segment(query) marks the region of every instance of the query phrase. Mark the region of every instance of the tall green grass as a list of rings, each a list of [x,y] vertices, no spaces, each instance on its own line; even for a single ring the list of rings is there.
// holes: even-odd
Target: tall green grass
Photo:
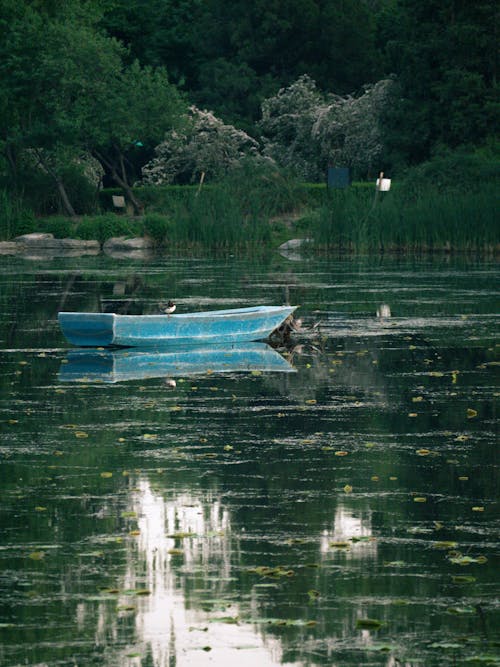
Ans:
[[[157,214],[148,214],[145,219],[146,230],[160,245],[175,246],[196,246],[214,248],[260,248],[271,243],[271,228],[269,221],[272,217],[293,209],[303,197],[298,182],[273,168],[263,167],[257,169],[248,165],[243,165],[220,182],[201,186],[183,188],[167,186],[157,202],[163,197],[166,205],[162,212],[168,216],[163,225]]]
[[[14,198],[5,190],[0,190],[0,240],[4,241],[13,239],[17,236],[33,231],[35,223],[35,218],[31,209],[25,206],[22,200],[18,200]]]
[[[495,250],[500,242],[496,213],[498,206],[498,193],[494,184],[488,184],[474,191],[445,190],[429,189],[410,193],[401,186],[387,193],[372,194],[349,191],[333,191],[325,202],[310,218],[310,232],[318,247],[338,249],[342,251],[358,252],[411,251],[415,252],[460,250],[475,251]]]
[[[202,189],[198,193],[194,193],[188,200],[173,207],[171,214],[173,223],[167,236],[167,244],[174,245],[200,246],[215,248],[244,247],[255,247],[270,242],[270,227],[266,216],[260,215],[258,211],[247,208],[234,191],[222,184],[217,187]]]

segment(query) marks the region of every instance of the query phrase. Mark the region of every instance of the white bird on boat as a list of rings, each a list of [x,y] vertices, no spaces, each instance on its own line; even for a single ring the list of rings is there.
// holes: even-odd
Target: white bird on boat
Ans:
[[[172,314],[176,309],[176,305],[173,301],[169,300],[167,304],[159,304],[159,307],[162,312],[168,315]]]

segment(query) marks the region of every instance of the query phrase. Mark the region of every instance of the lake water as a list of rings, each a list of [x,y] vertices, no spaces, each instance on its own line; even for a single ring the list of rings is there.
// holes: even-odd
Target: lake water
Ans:
[[[100,257],[68,258],[0,257],[0,666],[145,667],[397,666],[500,665],[498,581],[498,263],[445,257],[422,259],[288,259],[277,254],[265,259],[160,257],[149,260]],[[297,303],[304,330],[287,349],[267,350],[270,367],[236,362],[228,349],[226,366],[211,367],[211,360],[186,372],[149,358],[150,374],[134,374],[134,359],[119,353],[75,358],[56,325],[57,310],[127,309],[131,312],[154,312],[159,301],[174,298],[179,312],[263,304]]]

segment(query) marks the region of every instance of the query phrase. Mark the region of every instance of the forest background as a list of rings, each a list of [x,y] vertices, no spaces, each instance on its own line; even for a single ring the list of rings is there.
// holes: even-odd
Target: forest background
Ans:
[[[311,233],[320,245],[350,248],[417,247],[497,247],[498,239],[494,217],[498,176],[498,3],[491,0],[271,0],[263,1],[179,0],[2,0],[0,11],[0,238],[38,229],[102,240],[115,233],[147,233],[160,244],[255,245],[292,231]],[[324,186],[328,166],[348,168],[356,183],[344,191],[330,191]],[[371,187],[380,170],[392,177],[397,187],[377,202]],[[105,214],[113,194],[124,194],[131,216]]]

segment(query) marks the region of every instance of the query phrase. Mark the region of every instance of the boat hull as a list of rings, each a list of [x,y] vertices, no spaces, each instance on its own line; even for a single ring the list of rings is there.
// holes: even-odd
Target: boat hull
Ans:
[[[90,347],[99,347],[120,346],[131,347],[202,345],[265,340],[297,307],[287,306],[259,306],[251,308],[244,308],[184,314],[160,315],[120,315],[112,313],[94,313],[60,312],[57,317],[63,333],[69,342],[77,346]]]

